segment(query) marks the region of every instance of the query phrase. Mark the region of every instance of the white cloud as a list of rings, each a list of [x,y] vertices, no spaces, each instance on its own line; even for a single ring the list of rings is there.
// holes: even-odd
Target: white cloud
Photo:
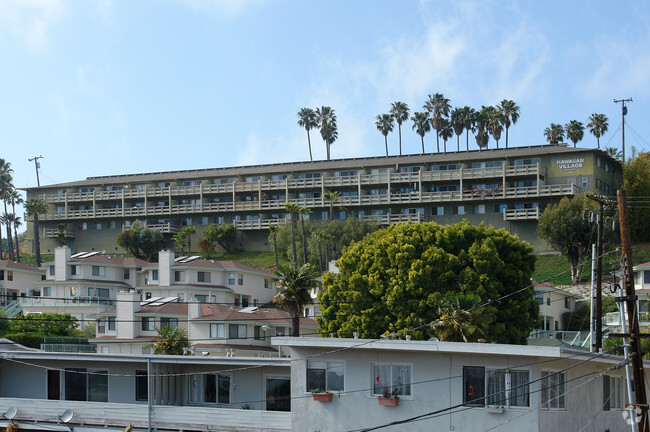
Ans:
[[[47,46],[49,33],[51,26],[63,16],[65,8],[63,0],[4,0],[0,2],[0,22],[4,24],[5,28],[24,40],[31,46],[42,48]]]
[[[252,6],[256,6],[263,3],[265,0],[180,0],[193,10],[193,11],[201,13],[210,13],[228,17],[237,15],[246,9]]]

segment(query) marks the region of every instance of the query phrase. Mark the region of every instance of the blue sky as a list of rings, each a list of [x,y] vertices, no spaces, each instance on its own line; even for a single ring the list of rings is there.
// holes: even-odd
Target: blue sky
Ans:
[[[383,155],[384,142],[374,123],[376,114],[387,113],[392,102],[405,101],[413,111],[421,111],[428,94],[443,93],[456,106],[494,105],[504,98],[516,101],[522,110],[519,122],[509,130],[511,146],[545,144],[543,132],[548,125],[576,119],[584,122],[592,112],[609,116],[609,130],[601,139],[601,146],[620,146],[621,111],[613,99],[633,97],[626,123],[626,142],[642,151],[650,151],[650,2],[642,1],[395,1],[181,0],[0,0],[0,51],[4,61],[0,73],[0,156],[13,164],[16,187],[36,186],[34,167],[27,159],[41,154],[41,185],[76,180],[89,176],[309,160],[306,132],[295,123],[300,107],[332,106],[339,119],[339,139],[332,145],[332,158]],[[409,122],[403,131],[404,153],[419,153],[420,142]],[[315,159],[325,159],[325,148],[317,131],[311,132]],[[391,155],[398,152],[397,132],[388,136]],[[595,147],[596,139],[587,133],[579,146]],[[425,136],[427,150],[435,150],[435,134]]]

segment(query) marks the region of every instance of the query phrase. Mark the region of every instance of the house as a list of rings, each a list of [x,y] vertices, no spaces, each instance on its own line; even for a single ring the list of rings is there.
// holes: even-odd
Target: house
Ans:
[[[193,297],[189,303],[179,302],[179,297],[156,297],[142,300],[141,294],[133,291],[119,293],[116,302],[116,310],[96,315],[96,338],[91,340],[101,353],[132,353],[139,354],[152,352],[152,346],[158,338],[157,328],[165,326],[184,328],[193,352],[200,352],[204,355],[273,357],[282,355],[277,348],[271,346],[271,336],[290,334],[291,320],[288,313],[274,308],[265,308],[254,306],[243,308],[225,304],[203,302]],[[300,318],[301,334],[311,336],[317,335],[317,324],[312,319]]]
[[[630,431],[629,412],[624,412],[626,399],[625,377],[622,371],[623,359],[559,347],[399,340],[377,340],[318,338],[273,338],[273,343],[290,349],[291,359],[292,431],[360,431],[393,424],[389,430],[430,431],[434,430],[485,431],[572,431],[585,430]],[[315,390],[331,392],[326,398],[319,394],[312,394]]]
[[[573,312],[581,299],[579,295],[566,291],[544,282],[535,282],[534,286],[535,298],[539,304],[539,312],[540,328],[531,334],[531,338],[536,339],[545,339],[552,338],[569,343],[574,342],[582,342],[579,332],[572,331],[568,331],[564,327],[562,316],[567,312]]]
[[[633,277],[636,294],[638,298],[637,303],[637,308],[639,316],[639,325],[646,329],[650,328],[650,262],[646,262],[638,265],[633,266]],[[619,312],[612,312],[606,314],[607,325],[614,328],[619,329],[621,325]],[[622,272],[616,272],[618,278],[622,277]],[[623,286],[619,278],[619,285]]]
[[[7,312],[8,316],[11,317],[19,310],[18,301],[20,297],[35,295],[40,295],[35,285],[45,277],[45,272],[35,267],[9,260],[0,260],[0,307]]]
[[[116,243],[117,236],[137,220],[164,233],[176,233],[184,226],[195,226],[197,231],[191,244],[197,245],[204,228],[211,224],[234,224],[239,233],[234,246],[248,250],[269,250],[268,227],[288,219],[285,203],[290,202],[311,209],[310,220],[323,220],[329,217],[330,203],[324,198],[327,191],[341,194],[334,206],[333,219],[344,219],[349,216],[385,225],[401,222],[435,221],[441,224],[455,223],[465,219],[474,224],[484,223],[506,229],[539,249],[550,249],[535,235],[537,220],[546,205],[582,192],[613,195],[620,182],[621,163],[602,150],[544,145],[475,151],[314,161],[93,177],[78,181],[27,188],[27,199],[40,198],[48,205],[47,213],[39,216],[42,254],[52,253],[61,233],[74,251],[102,249],[116,253],[124,253]],[[32,219],[27,217],[27,241],[33,250]],[[57,228],[63,224],[63,233]]]
[[[286,358],[223,357],[58,353],[49,353],[31,350],[6,349],[3,344],[0,348],[0,413],[6,413],[0,424],[4,429],[12,422],[21,430],[37,430],[69,432],[85,432],[99,429],[112,432],[122,432],[128,424],[139,430],[234,430],[242,432],[286,432],[291,430],[290,360]]]

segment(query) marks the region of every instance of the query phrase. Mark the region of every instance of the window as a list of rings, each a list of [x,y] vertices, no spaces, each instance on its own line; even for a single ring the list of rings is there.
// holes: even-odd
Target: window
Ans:
[[[130,271],[129,269],[125,269],[123,273],[123,279],[127,280],[128,279],[130,278]]]
[[[261,326],[255,326],[254,329],[254,339],[257,340],[265,340],[265,333],[262,331]]]
[[[47,370],[47,382],[48,400],[60,400],[60,370]]]
[[[650,284],[650,271],[644,271],[643,274],[643,283],[646,284]]]
[[[13,271],[7,270],[7,281],[13,281]]]
[[[485,205],[483,204],[479,205],[475,205],[473,208],[473,213],[476,214],[485,214]]]
[[[372,394],[376,396],[381,395],[385,392],[389,392],[390,393],[396,389],[399,395],[411,395],[411,365],[389,364],[373,364],[373,389]]]
[[[243,281],[244,279],[243,274],[238,274],[238,285],[243,285]]]
[[[151,273],[151,280],[153,281],[157,281],[159,276],[158,270],[152,270]]]
[[[213,403],[226,404],[230,403],[231,375],[209,374],[202,375],[196,374],[190,376],[190,402],[195,403]]]
[[[80,266],[78,265],[71,265],[70,268],[70,272],[71,276],[80,275],[81,275]]]
[[[269,278],[264,278],[264,288],[271,288],[271,283]],[[649,271],[648,273],[650,273]]]
[[[248,326],[239,324],[239,325],[234,324],[230,324],[229,327],[229,338],[232,339],[246,339],[247,337],[247,327]]]
[[[97,333],[100,334],[105,334],[106,328],[106,321],[104,320],[101,320],[97,321]]]
[[[588,187],[588,177],[584,176],[582,178],[582,187]]]
[[[146,370],[137,370],[135,378],[135,401],[148,401],[148,378]]]
[[[106,354],[110,353],[110,347],[108,346],[102,346],[100,350],[102,354]]]
[[[565,307],[566,309],[570,309],[571,307],[571,302],[569,297],[565,297],[564,300]]]
[[[456,215],[461,215],[465,214],[465,210],[464,206],[452,206],[452,213]]]
[[[195,300],[200,303],[207,303],[208,297],[208,295],[202,295],[196,294],[195,296]]]
[[[494,405],[516,407],[529,407],[529,370],[487,369],[483,367],[478,367],[472,366],[463,368],[464,404],[468,406],[477,406]]]
[[[185,279],[185,272],[183,271],[175,271],[174,274],[174,280],[177,282],[184,281]]]
[[[154,331],[155,321],[153,317],[142,317],[142,321],[141,328],[142,331]]]
[[[178,326],[178,320],[179,319],[175,318],[162,317],[160,321],[161,323],[161,327],[167,327],[174,328]]]
[[[95,222],[97,223],[93,223],[93,228],[96,230],[100,230],[102,229],[102,225],[101,222]]]
[[[116,318],[114,317],[109,317],[107,318],[108,326],[108,330],[116,330]]]
[[[307,369],[307,391],[310,392],[317,389],[331,391],[344,391],[344,362],[324,361],[308,360]]]
[[[211,276],[210,272],[205,272],[199,271],[197,275],[197,278],[198,282],[211,282]]]
[[[603,379],[603,384],[604,410],[608,411],[622,408],[621,385],[621,379],[616,377],[612,377],[604,374]]]
[[[50,266],[49,267],[49,275],[54,276],[55,274],[55,267],[56,266],[52,265]]]
[[[444,215],[444,207],[442,206],[432,207],[432,215],[435,216],[440,216]]]
[[[230,285],[234,285],[235,283],[235,274],[233,273],[229,273],[228,276],[228,284]]]
[[[88,371],[84,368],[66,368],[65,373],[65,400],[107,402],[108,400],[108,373],[104,370],[92,370]]]
[[[78,225],[79,230],[80,230],[84,231],[88,229],[88,226],[86,222],[83,222]]]
[[[4,280],[4,270],[0,270],[0,280]]]
[[[106,268],[103,266],[92,266],[92,275],[94,276],[98,276],[102,277],[106,276]]]
[[[221,323],[214,323],[210,324],[210,338],[225,338],[225,325]]]
[[[506,207],[506,204],[494,204],[494,212],[497,213],[503,213]]]
[[[177,300],[181,303],[185,302],[184,301],[184,293],[177,293],[177,296],[179,300]]]
[[[43,295],[44,297],[48,297],[51,296],[51,287],[43,287]]]
[[[537,302],[541,305],[543,304],[544,298],[544,294],[540,292],[536,292],[535,294],[535,298]]]

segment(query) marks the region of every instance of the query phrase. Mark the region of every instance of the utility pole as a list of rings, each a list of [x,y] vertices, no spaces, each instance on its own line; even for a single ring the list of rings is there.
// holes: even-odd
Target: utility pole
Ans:
[[[621,337],[630,339],[630,348],[632,352],[632,359],[633,379],[635,398],[635,407],[640,409],[640,414],[637,418],[640,432],[650,432],[650,428],[648,424],[648,408],[645,389],[645,379],[640,339],[649,335],[639,334],[639,326],[637,304],[637,297],[635,293],[634,281],[632,270],[631,239],[625,190],[619,189],[617,192],[623,263],[623,283],[626,295],[618,300],[625,301],[628,316],[629,328],[629,333],[617,334],[611,334],[610,337]]]
[[[621,103],[622,105],[622,163],[624,166],[625,162],[625,116],[627,113],[627,108],[625,105],[626,102],[633,102],[632,98],[629,98],[625,99],[618,99],[620,100],[614,99],[615,104],[616,103]]]
[[[37,178],[37,183],[38,187],[40,187],[40,183],[39,174],[40,162],[39,164],[38,159],[42,159],[43,158],[42,155],[40,156],[36,156],[32,158],[28,159],[28,161],[34,161],[35,165],[36,174]]]
[[[595,352],[600,352],[603,346],[602,341],[603,336],[602,331],[602,266],[603,244],[603,235],[604,217],[603,213],[604,205],[615,206],[614,202],[601,196],[587,194],[588,198],[597,202],[599,206],[597,218],[597,247],[596,260],[597,264],[596,275],[596,306],[594,314],[595,316],[595,341],[591,341]]]

